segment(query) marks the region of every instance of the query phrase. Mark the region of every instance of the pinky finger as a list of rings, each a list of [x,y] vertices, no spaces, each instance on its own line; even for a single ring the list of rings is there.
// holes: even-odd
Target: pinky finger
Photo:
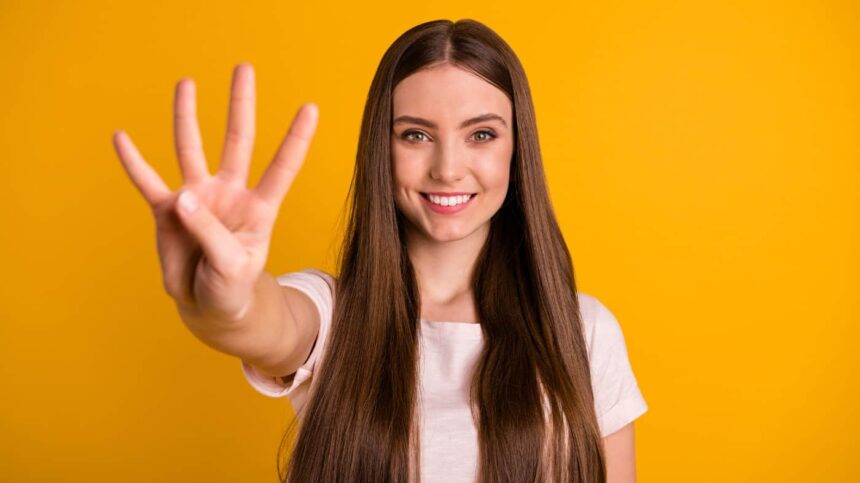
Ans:
[[[114,134],[112,140],[116,151],[126,172],[134,184],[150,205],[154,206],[171,195],[171,191],[154,169],[145,161],[127,134],[121,130],[117,130]]]

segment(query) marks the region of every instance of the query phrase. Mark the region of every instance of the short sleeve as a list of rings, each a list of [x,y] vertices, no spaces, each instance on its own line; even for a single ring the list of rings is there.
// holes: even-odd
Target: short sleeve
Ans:
[[[633,421],[649,409],[640,389],[629,360],[624,336],[620,324],[606,306],[593,296],[579,293],[580,307],[589,355],[592,384],[596,413],[602,436],[606,437]]]
[[[249,384],[260,393],[273,398],[288,397],[296,411],[306,402],[309,387],[316,363],[320,358],[325,346],[332,316],[333,296],[330,286],[334,283],[331,276],[319,270],[309,268],[297,272],[293,272],[281,275],[276,278],[279,285],[293,287],[300,290],[311,298],[316,306],[320,316],[320,327],[318,335],[311,352],[304,364],[293,374],[283,380],[277,377],[267,376],[257,371],[252,365],[241,359],[241,367],[244,375]]]

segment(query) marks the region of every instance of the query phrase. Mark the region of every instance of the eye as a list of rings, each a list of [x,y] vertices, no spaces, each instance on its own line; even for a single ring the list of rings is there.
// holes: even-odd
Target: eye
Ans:
[[[481,142],[488,142],[497,137],[497,136],[493,131],[487,130],[482,130],[478,131],[474,134],[475,136],[483,134],[488,136],[478,140]]]
[[[423,141],[422,137],[427,138],[426,134],[420,131],[414,130],[408,130],[401,134],[401,138],[408,141],[419,142]],[[485,129],[474,132],[473,136],[478,136],[477,140],[482,143],[488,142],[498,137],[493,131]],[[419,137],[412,137],[417,136]]]
[[[403,133],[402,132],[401,138],[406,140],[409,141],[413,141],[416,139],[409,136],[413,135],[424,136],[426,137],[426,134],[420,131],[412,130],[410,130]]]

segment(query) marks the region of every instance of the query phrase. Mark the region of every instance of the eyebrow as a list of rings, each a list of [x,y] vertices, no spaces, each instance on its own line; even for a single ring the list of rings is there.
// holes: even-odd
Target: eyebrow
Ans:
[[[475,124],[491,120],[498,120],[503,126],[508,127],[504,119],[499,115],[492,113],[488,113],[463,121],[458,128],[462,129]],[[411,123],[421,125],[433,129],[439,127],[431,121],[418,117],[403,115],[395,119],[392,124],[393,125],[400,123]]]

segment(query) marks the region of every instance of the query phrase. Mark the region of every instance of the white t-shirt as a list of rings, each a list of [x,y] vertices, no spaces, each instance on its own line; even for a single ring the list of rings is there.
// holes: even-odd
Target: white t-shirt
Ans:
[[[430,321],[422,319],[420,345],[420,391],[419,395],[421,470],[421,482],[470,483],[476,480],[478,457],[477,429],[469,407],[469,385],[474,368],[484,344],[484,337],[480,324],[450,321]],[[611,312],[595,297],[579,292],[578,296],[588,349],[596,413],[602,436],[607,436],[634,420],[647,411],[648,407],[639,388],[628,359],[625,341],[620,325]],[[306,293],[317,305],[321,320],[318,338],[307,360],[286,384],[277,378],[265,376],[243,360],[242,369],[247,380],[258,392],[271,397],[287,397],[296,412],[306,403],[316,361],[322,357],[332,317],[333,299],[329,285],[334,281],[324,272],[311,268],[278,276],[279,285],[294,287]]]

